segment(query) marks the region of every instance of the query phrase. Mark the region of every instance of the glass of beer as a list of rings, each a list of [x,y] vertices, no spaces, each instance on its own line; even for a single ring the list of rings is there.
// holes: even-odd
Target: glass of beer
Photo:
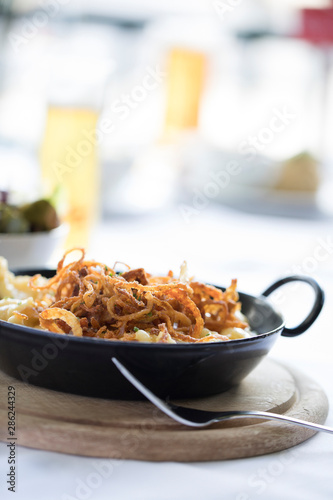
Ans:
[[[45,131],[40,151],[40,156],[43,184],[47,193],[51,195],[55,192],[62,193],[64,219],[69,225],[70,230],[66,244],[66,249],[78,246],[83,248],[88,246],[90,233],[98,215],[99,183],[100,177],[98,155],[98,145],[101,140],[101,134],[97,129],[99,116],[110,68],[107,64],[97,66],[91,61],[72,60],[61,58],[61,64],[52,68],[51,76],[50,94],[46,120]]]

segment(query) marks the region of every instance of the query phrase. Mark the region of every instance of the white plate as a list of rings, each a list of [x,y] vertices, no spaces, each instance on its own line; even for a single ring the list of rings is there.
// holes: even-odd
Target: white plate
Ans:
[[[41,268],[47,266],[55,251],[63,245],[69,229],[67,224],[61,224],[60,226],[50,231],[18,234],[8,234],[0,233],[0,256],[5,257],[9,264],[9,268],[13,269],[18,268],[32,268],[36,267]]]

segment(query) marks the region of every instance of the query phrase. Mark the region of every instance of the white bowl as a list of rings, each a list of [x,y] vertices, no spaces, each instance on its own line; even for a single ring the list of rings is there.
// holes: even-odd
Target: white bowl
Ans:
[[[69,229],[67,224],[61,224],[60,226],[50,231],[16,234],[8,234],[0,233],[0,255],[7,259],[10,269],[27,269],[48,267],[54,263],[55,256],[64,243]]]

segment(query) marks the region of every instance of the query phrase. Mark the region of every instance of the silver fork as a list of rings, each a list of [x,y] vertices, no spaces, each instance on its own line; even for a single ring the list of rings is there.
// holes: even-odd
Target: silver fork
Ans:
[[[195,427],[206,427],[213,423],[233,419],[248,417],[253,418],[282,421],[311,429],[317,431],[321,431],[329,433],[333,433],[333,428],[324,425],[316,424],[296,418],[269,412],[257,411],[223,411],[219,412],[202,410],[182,407],[161,399],[152,392],[119,361],[115,357],[111,357],[113,362],[125,378],[159,409],[174,420],[188,426]]]

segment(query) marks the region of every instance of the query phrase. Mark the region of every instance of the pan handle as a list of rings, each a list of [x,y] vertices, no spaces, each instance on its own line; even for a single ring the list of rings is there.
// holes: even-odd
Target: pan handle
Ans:
[[[291,328],[284,327],[281,335],[288,337],[293,337],[301,334],[307,330],[314,322],[317,318],[322,309],[324,302],[324,293],[322,289],[317,282],[317,281],[312,278],[307,276],[294,275],[287,277],[283,278],[274,283],[261,294],[266,297],[267,297],[278,288],[290,282],[298,281],[306,283],[310,285],[313,289],[315,293],[315,299],[314,303],[310,312],[304,320],[297,327]]]

